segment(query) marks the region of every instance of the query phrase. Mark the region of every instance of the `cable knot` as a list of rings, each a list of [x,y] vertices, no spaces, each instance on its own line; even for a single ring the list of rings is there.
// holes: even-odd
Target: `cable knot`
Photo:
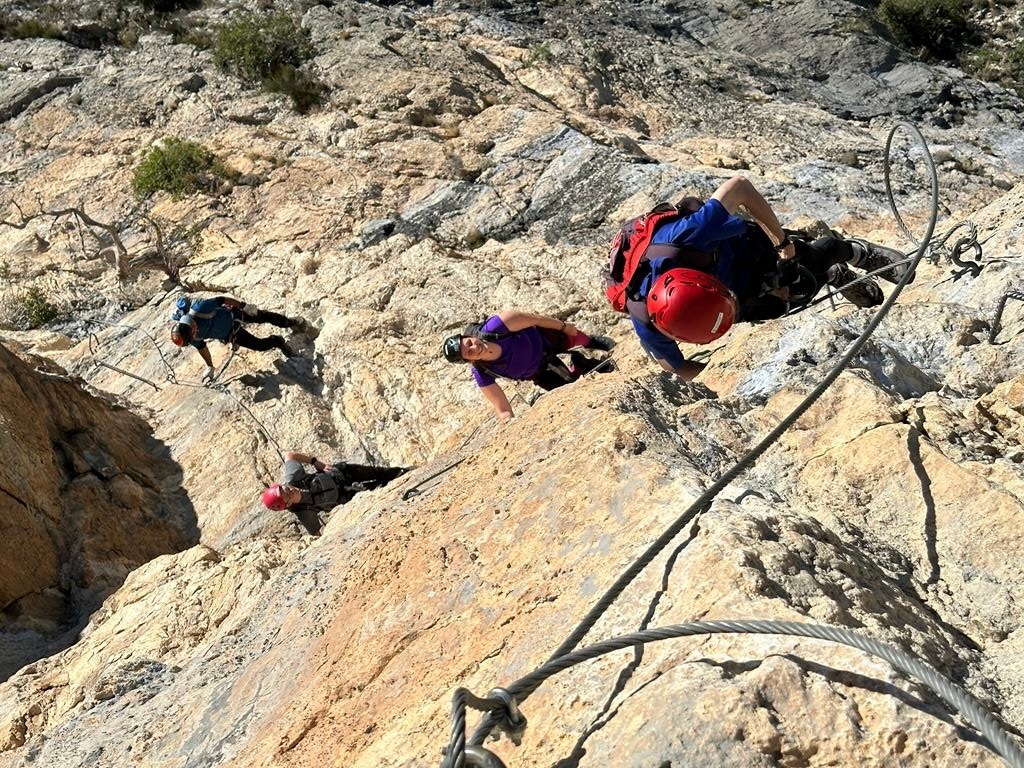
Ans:
[[[501,701],[504,708],[495,708],[492,712],[494,716],[500,718],[495,726],[506,734],[515,746],[519,746],[527,725],[527,719],[520,711],[515,697],[506,689],[498,687],[488,692],[488,699]]]

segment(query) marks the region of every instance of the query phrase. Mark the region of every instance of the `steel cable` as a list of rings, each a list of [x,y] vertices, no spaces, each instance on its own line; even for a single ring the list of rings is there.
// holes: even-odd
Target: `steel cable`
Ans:
[[[885,660],[893,667],[922,682],[970,721],[1013,768],[1024,768],[1024,753],[1019,746],[979,702],[932,667],[903,650],[844,628],[833,626],[774,620],[715,620],[668,626],[624,635],[604,641],[550,660],[536,670],[503,690],[519,701],[524,699],[550,677],[575,665],[615,651],[662,640],[705,634],[774,634],[806,637],[848,645]],[[459,697],[458,704],[464,709],[467,704],[492,713],[504,706],[498,698],[481,700],[471,695]]]
[[[232,344],[229,354],[215,375],[214,379],[211,383],[179,380],[176,376],[173,369],[153,335],[139,326],[135,325],[88,319],[84,322],[111,327],[120,327],[139,331],[145,335],[156,349],[162,364],[168,372],[166,377],[167,381],[177,386],[199,389],[208,389],[220,392],[232,398],[238,405],[255,423],[258,429],[276,448],[282,461],[285,453],[267,428],[243,402],[227,388],[227,383],[217,383],[233,359],[237,351],[237,345]],[[148,380],[98,360],[98,364],[149,384],[158,390],[157,386]],[[98,337],[89,333],[89,351],[95,359],[99,356],[93,346],[93,339],[96,338],[99,347]]]
[[[893,136],[902,127],[911,132],[925,149],[924,155],[930,181],[931,209],[926,232],[910,266],[863,331],[840,360],[801,403],[728,471],[717,480],[672,523],[611,586],[566,639],[549,658],[549,662],[567,655],[572,651],[624,590],[661,552],[690,521],[709,507],[718,494],[747,469],[770,447],[810,408],[849,365],[887,314],[915,271],[931,240],[938,216],[938,180],[933,160],[924,138],[914,124],[903,122],[895,125],[890,132],[886,145],[886,166]],[[481,745],[497,723],[498,717],[488,712],[469,740],[470,745]]]

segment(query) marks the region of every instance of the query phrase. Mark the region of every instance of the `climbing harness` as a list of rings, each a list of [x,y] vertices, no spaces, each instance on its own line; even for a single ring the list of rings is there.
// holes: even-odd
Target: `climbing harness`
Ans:
[[[909,131],[924,149],[924,157],[930,181],[931,210],[925,234],[901,279],[841,359],[803,401],[756,445],[716,481],[626,569],[550,657],[545,665],[505,689],[518,706],[549,676],[562,669],[608,651],[655,639],[715,631],[744,632],[768,631],[785,634],[805,634],[813,629],[822,633],[810,636],[847,643],[854,634],[837,628],[782,622],[704,622],[618,638],[578,652],[572,652],[604,613],[644,568],[695,518],[708,509],[715,498],[783,435],[821,396],[850,364],[888,313],[927,251],[933,235],[938,215],[938,181],[934,163],[924,138],[916,126],[904,122],[893,126],[886,143],[886,184],[892,207],[901,227],[905,228],[894,203],[889,183],[889,165],[892,140],[899,128]],[[486,711],[482,721],[467,743],[465,739],[465,703],[472,701],[464,688],[454,703],[452,733],[443,768],[463,768],[467,765],[503,768],[503,762],[481,745],[494,728],[514,725],[517,733],[523,724],[504,714],[505,702],[491,697],[479,709]],[[1014,768],[1024,768],[1024,756],[1005,732],[973,699],[960,699],[961,690],[953,698]],[[854,645],[884,658],[898,668],[918,676],[945,697],[950,691],[949,684],[929,666],[876,641],[858,637]]]
[[[995,315],[990,325],[989,344],[995,344],[997,335],[1001,329],[1001,323],[1002,317],[1007,301],[1012,298],[1020,301],[1024,301],[1024,291],[1012,290],[1005,294],[998,303]]]

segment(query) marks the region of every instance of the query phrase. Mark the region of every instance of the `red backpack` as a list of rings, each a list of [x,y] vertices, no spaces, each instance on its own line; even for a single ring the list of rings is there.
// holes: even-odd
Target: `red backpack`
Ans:
[[[625,221],[611,243],[608,269],[603,272],[606,285],[605,294],[613,308],[621,312],[627,312],[627,301],[635,297],[646,271],[637,269],[643,261],[654,257],[669,256],[683,259],[678,266],[707,270],[714,263],[714,255],[693,249],[669,244],[650,244],[658,224],[691,215],[689,211],[680,211],[670,203],[662,202],[646,214]]]

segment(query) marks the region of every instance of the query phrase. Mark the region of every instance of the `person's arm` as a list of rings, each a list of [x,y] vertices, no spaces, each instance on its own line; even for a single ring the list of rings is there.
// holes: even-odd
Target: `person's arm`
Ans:
[[[786,235],[776,215],[766,200],[750,181],[744,177],[738,175],[732,177],[717,188],[712,197],[720,202],[730,214],[735,214],[741,207],[745,208],[767,235],[774,246],[786,240]],[[789,259],[795,257],[795,247],[790,243],[778,251],[780,258]]]
[[[691,381],[704,370],[705,364],[700,363],[690,360],[684,360],[678,367],[674,367],[665,360],[656,360],[661,367],[668,372],[673,373],[686,381]]]
[[[287,451],[284,455],[286,461],[292,460],[311,465],[317,472],[323,472],[328,465],[312,455],[293,451]]]
[[[208,345],[204,344],[202,347],[195,347],[198,353],[207,365],[208,369],[213,370],[213,363],[211,354]]]
[[[225,296],[218,296],[216,299],[220,305],[230,309],[228,310],[238,309],[247,317],[255,317],[259,311],[258,307],[252,302],[248,302]]]
[[[497,383],[479,388],[486,400],[492,405],[499,420],[504,424],[514,416],[511,406],[507,397],[502,389]]]
[[[686,359],[677,344],[673,339],[642,323],[635,318],[631,318],[634,328],[642,347],[646,353],[666,371],[674,374],[687,381],[691,381],[704,369],[705,365]]]
[[[510,332],[517,331],[532,327],[546,328],[559,331],[571,337],[578,333],[578,329],[571,323],[547,316],[513,309],[500,312],[497,316]]]

